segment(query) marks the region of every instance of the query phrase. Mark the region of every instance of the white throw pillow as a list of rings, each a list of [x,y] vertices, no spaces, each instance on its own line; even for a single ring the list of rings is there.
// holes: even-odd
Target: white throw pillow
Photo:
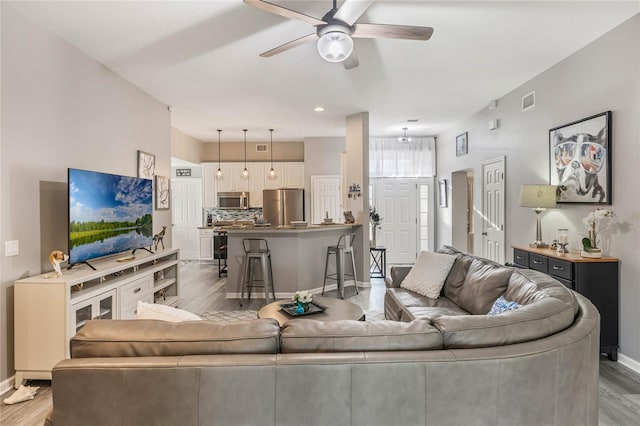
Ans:
[[[419,256],[416,262],[400,285],[400,287],[417,293],[432,299],[438,299],[443,286],[456,257],[452,255],[422,251]]]
[[[197,315],[190,312],[169,306],[160,304],[154,304],[138,301],[137,310],[137,319],[153,319],[174,322],[201,320],[203,319]]]

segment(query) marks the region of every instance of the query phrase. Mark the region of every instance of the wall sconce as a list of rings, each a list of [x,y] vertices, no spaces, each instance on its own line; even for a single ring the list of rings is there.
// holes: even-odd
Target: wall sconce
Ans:
[[[348,193],[348,198],[358,198],[362,196],[361,190],[361,186],[358,184],[354,183],[349,186]]]

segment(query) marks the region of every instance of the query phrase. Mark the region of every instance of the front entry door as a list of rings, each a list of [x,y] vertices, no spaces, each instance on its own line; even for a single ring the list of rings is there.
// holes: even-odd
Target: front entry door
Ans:
[[[377,231],[376,245],[386,247],[387,260],[388,264],[414,264],[417,256],[417,207],[416,203],[417,197],[417,187],[415,179],[395,178],[380,178],[375,182],[376,201],[374,205],[381,218],[381,226]]]
[[[173,233],[172,235],[174,248],[179,248],[180,258],[184,260],[194,260],[199,258],[199,234],[198,227],[202,226],[202,183],[201,179],[173,179],[171,191],[172,197],[172,217]]]
[[[504,223],[505,213],[505,157],[499,157],[494,159],[486,161],[482,163],[482,191],[483,197],[482,210],[483,223],[482,242],[483,252],[482,256],[499,263],[504,263],[505,255],[505,227]]]

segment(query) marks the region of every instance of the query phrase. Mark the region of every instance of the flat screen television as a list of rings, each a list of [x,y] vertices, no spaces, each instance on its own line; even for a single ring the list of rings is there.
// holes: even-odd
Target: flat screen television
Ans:
[[[69,230],[68,234],[69,262],[70,267],[78,263],[85,263],[89,260],[140,248],[151,245],[153,237],[152,214],[152,180],[69,168],[68,173],[69,214]]]

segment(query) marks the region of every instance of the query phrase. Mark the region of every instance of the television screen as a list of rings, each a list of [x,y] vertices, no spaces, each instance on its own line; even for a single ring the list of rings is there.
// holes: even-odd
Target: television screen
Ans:
[[[152,180],[68,168],[69,219],[69,265],[88,260],[151,245],[153,236],[152,217]]]

